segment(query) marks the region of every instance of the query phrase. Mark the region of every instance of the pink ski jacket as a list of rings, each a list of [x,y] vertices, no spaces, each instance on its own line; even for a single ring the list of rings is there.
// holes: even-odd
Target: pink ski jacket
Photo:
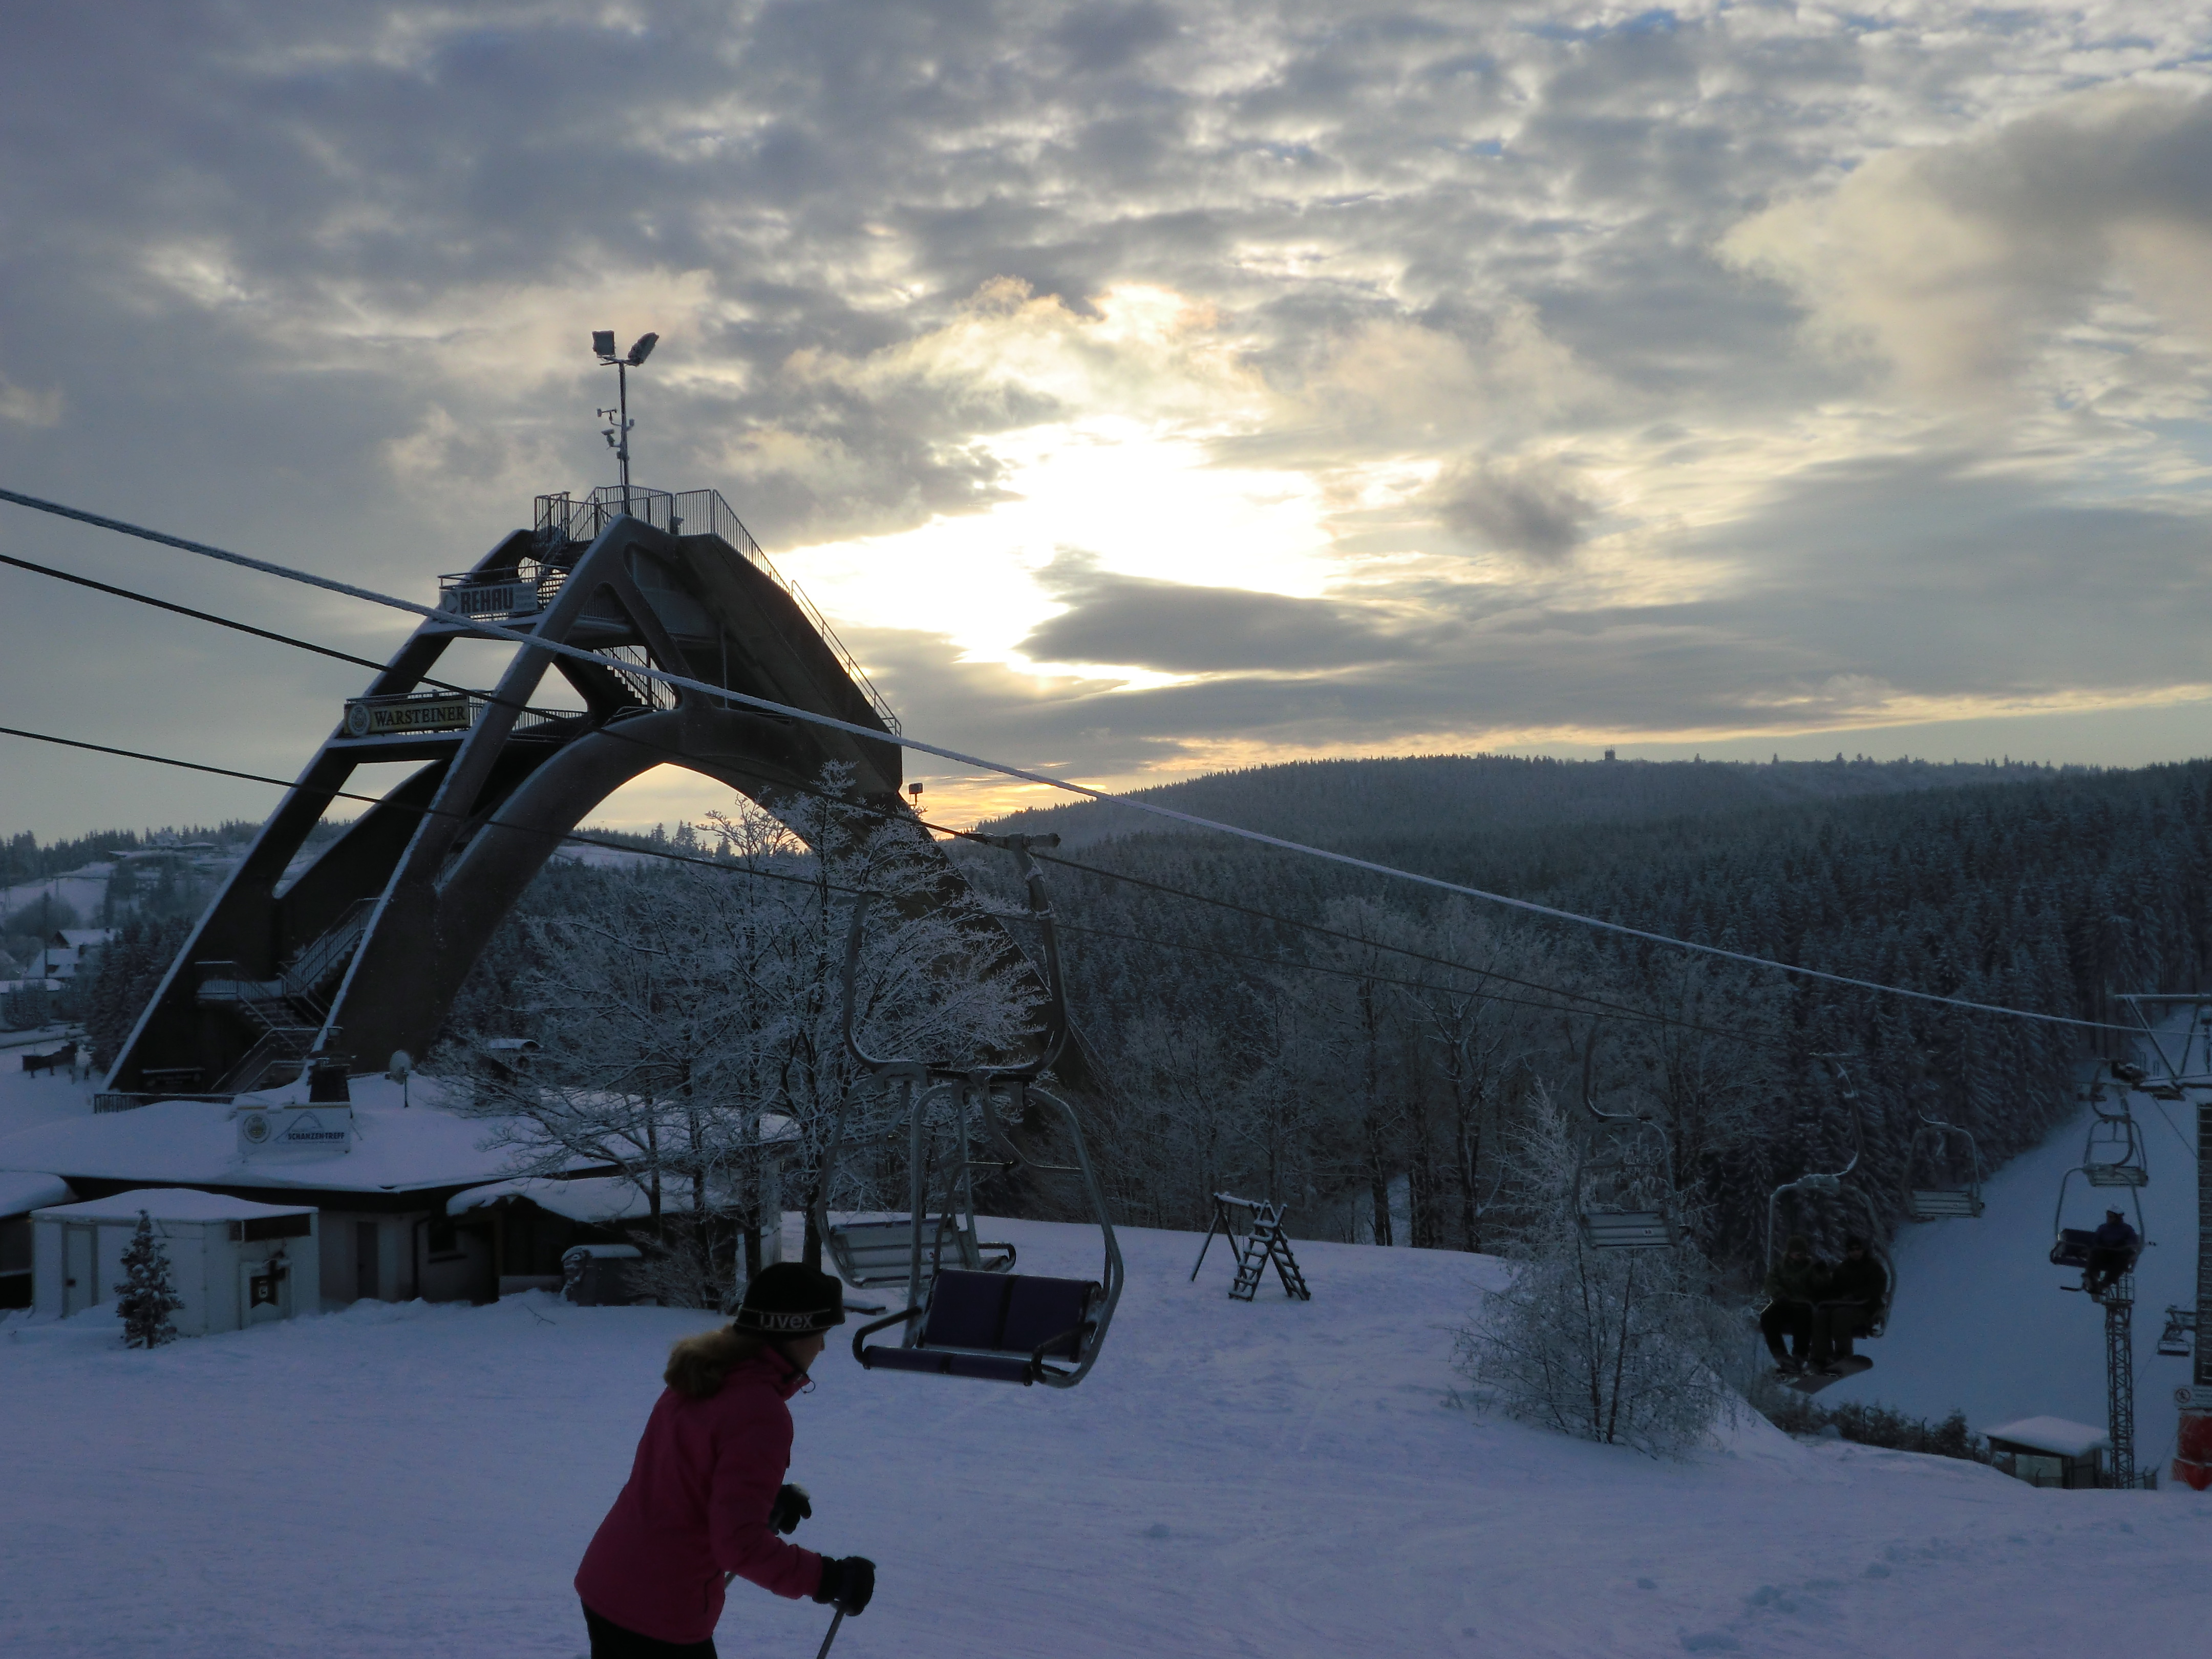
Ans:
[[[695,1401],[667,1388],[657,1401],[637,1449],[630,1477],[589,1545],[574,1583],[583,1603],[601,1617],[635,1632],[676,1644],[711,1639],[724,1604],[724,1574],[730,1571],[788,1599],[811,1595],[821,1581],[821,1556],[779,1539],[769,1524],[771,1506],[787,1469],[794,1429],[786,1402],[807,1380],[774,1351],[733,1366],[714,1397]]]

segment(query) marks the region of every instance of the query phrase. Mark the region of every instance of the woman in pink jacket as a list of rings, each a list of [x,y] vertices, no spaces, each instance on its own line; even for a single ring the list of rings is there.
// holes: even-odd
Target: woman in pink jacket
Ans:
[[[811,1510],[803,1489],[784,1484],[794,1431],[786,1401],[809,1384],[808,1368],[823,1350],[826,1331],[843,1322],[842,1287],[836,1279],[798,1264],[773,1264],[755,1277],[732,1326],[675,1344],[659,1398],[641,1438],[629,1480],[593,1537],[574,1580],[590,1634],[592,1659],[715,1659],[713,1634],[731,1577],[741,1577],[787,1598],[807,1597],[858,1615],[873,1594],[874,1565],[865,1558],[828,1559],[782,1540]]]

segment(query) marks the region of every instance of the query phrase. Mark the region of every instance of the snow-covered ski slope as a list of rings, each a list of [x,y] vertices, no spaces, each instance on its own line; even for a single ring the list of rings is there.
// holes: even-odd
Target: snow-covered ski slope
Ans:
[[[1485,1257],[1301,1243],[1315,1300],[1231,1303],[1221,1252],[1188,1285],[1196,1236],[1130,1231],[1124,1310],[1097,1372],[1073,1394],[862,1371],[836,1346],[800,1399],[794,1474],[815,1496],[800,1541],[882,1564],[875,1605],[838,1637],[836,1659],[1150,1659],[1368,1656],[1926,1655],[2176,1656],[2201,1651],[2212,1589],[2212,1498],[2189,1493],[2040,1492],[1964,1463],[1788,1439],[1755,1421],[1691,1461],[1668,1464],[1471,1414],[1452,1399],[1451,1333],[1503,1269]],[[274,1655],[574,1656],[584,1645],[568,1581],[586,1539],[623,1480],[670,1340],[705,1322],[696,1313],[571,1308],[538,1293],[488,1307],[361,1304],[346,1313],[125,1353],[95,1314],[59,1327],[0,1322],[0,1653],[125,1659],[273,1659]],[[719,1636],[728,1656],[812,1655],[826,1616],[738,1586]],[[1037,1272],[1094,1273],[1093,1238],[1078,1228],[999,1223]]]
[[[2081,1162],[2087,1120],[2087,1110],[1987,1182],[1984,1216],[1905,1226],[1895,1243],[1900,1282],[1887,1336],[1865,1349],[1877,1362],[1872,1372],[1833,1389],[1823,1401],[1873,1400],[1936,1418],[1960,1407],[1976,1429],[2045,1413],[2102,1426],[2107,1420],[2103,1309],[2061,1285],[2079,1283],[2080,1274],[2048,1263],[2061,1177]],[[2143,1139],[2151,1181],[2140,1193],[2148,1246],[2138,1264],[2134,1320],[2137,1465],[2165,1469],[2172,1455],[2179,1414],[2172,1393],[2191,1378],[2189,1361],[2157,1356],[2154,1349],[2169,1303],[2194,1307],[2197,1217],[2193,1104],[2163,1106],[2138,1092],[2129,1098]],[[2095,1226],[2109,1203],[2133,1213],[2125,1192],[2089,1191],[2078,1176],[2069,1186],[2067,1225]]]

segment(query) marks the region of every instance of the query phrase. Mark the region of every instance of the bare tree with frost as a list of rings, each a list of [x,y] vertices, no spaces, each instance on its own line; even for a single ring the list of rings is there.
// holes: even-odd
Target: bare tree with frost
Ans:
[[[848,1133],[865,1149],[885,1108],[843,1048],[840,979],[854,891],[877,894],[856,975],[856,1025],[869,1047],[963,1064],[1018,1046],[1031,1015],[1018,959],[981,909],[939,904],[940,872],[917,826],[848,805],[834,769],[781,820],[753,808],[711,816],[707,829],[726,867],[611,873],[564,914],[531,920],[530,963],[510,988],[510,1002],[542,1049],[525,1069],[480,1042],[468,1045],[477,1080],[473,1110],[502,1120],[496,1139],[523,1152],[528,1171],[551,1176],[588,1166],[610,1168],[639,1193],[657,1252],[641,1277],[663,1300],[717,1306],[755,1271],[768,1159],[796,1182],[781,1191],[780,1206],[808,1207],[839,1108],[854,1098]],[[863,1205],[874,1194],[854,1187],[831,1200]],[[807,1258],[819,1261],[810,1218]]]
[[[1680,1453],[1698,1443],[1740,1403],[1724,1379],[1741,1342],[1739,1329],[1707,1293],[1707,1264],[1687,1243],[1665,1250],[1593,1250],[1580,1242],[1575,1215],[1579,1124],[1549,1092],[1540,1089],[1510,1158],[1527,1219],[1508,1255],[1516,1266],[1510,1285],[1487,1297],[1480,1316],[1459,1334],[1454,1358],[1480,1402],[1538,1426],[1656,1455]]]

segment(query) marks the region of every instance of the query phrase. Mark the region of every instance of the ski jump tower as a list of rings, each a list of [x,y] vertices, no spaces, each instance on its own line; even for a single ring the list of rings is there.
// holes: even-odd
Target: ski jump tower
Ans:
[[[625,485],[537,497],[533,527],[510,533],[466,572],[441,577],[440,616],[422,623],[337,721],[170,969],[106,1079],[106,1110],[190,1094],[225,1096],[294,1080],[319,1057],[357,1056],[354,1070],[381,1070],[393,1051],[424,1052],[483,947],[560,840],[613,790],[655,765],[672,763],[712,777],[777,813],[834,761],[848,768],[855,802],[900,813],[901,750],[893,744],[762,713],[638,674],[648,666],[895,735],[899,726],[888,706],[803,593],[779,576],[726,502],[713,489],[672,493]],[[425,689],[441,656],[489,622],[531,634],[489,692]],[[295,872],[308,834],[360,768],[398,761],[416,769]],[[550,671],[571,687],[582,709],[532,707]],[[554,654],[540,641],[589,650],[592,662]],[[948,863],[947,893],[965,885]]]

